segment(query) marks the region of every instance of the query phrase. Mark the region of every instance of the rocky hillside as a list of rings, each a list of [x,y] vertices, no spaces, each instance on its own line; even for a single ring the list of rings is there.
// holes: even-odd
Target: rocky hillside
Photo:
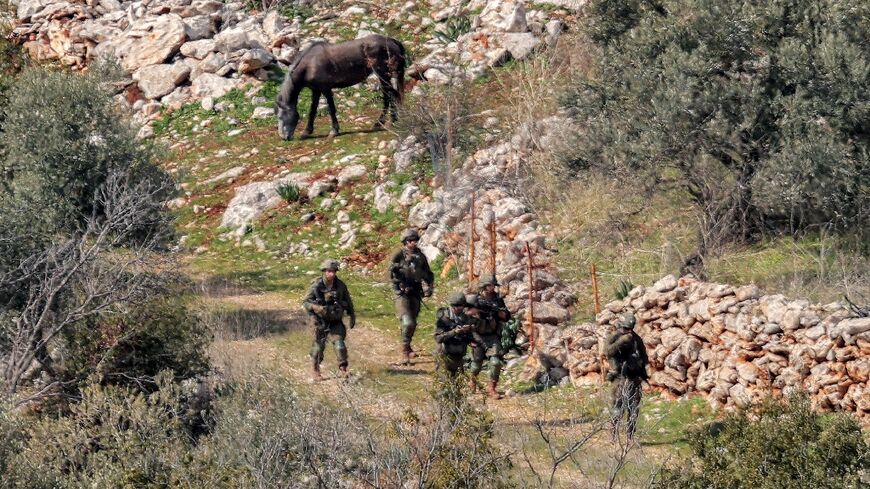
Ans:
[[[531,377],[568,378],[578,386],[600,381],[602,337],[619,312],[635,311],[652,361],[651,386],[670,396],[702,395],[716,406],[739,406],[793,387],[807,388],[820,408],[870,413],[870,321],[852,317],[842,304],[819,305],[762,294],[756,286],[733,287],[668,276],[649,288],[636,287],[625,300],[610,303],[594,323],[571,325],[578,288],[560,280],[552,234],[517,190],[515,175],[564,132],[569,120],[561,114],[512,128],[495,107],[483,126],[493,129],[464,160],[443,174],[432,174],[429,142],[389,132],[369,133],[376,105],[365,87],[346,90],[339,99],[340,116],[349,132],[332,141],[318,139],[289,143],[278,140],[271,104],[283,70],[311,41],[352,39],[374,32],[400,37],[414,57],[409,73],[423,80],[414,90],[462,81],[477,83],[469,99],[484,97],[493,91],[490,76],[555,44],[582,2],[556,0],[546,2],[413,0],[403,3],[287,4],[264,13],[242,3],[209,0],[93,1],[18,0],[14,36],[38,60],[56,61],[79,70],[106,53],[118,58],[128,77],[116,98],[144,125],[140,136],[166,143],[171,152],[166,167],[178,177],[182,195],[166,204],[178,211],[183,249],[216,275],[245,265],[245,274],[268,274],[277,261],[289,262],[279,271],[307,281],[309,269],[324,255],[340,255],[349,267],[365,275],[379,272],[400,228],[410,225],[422,230],[421,247],[450,286],[460,286],[474,240],[474,273],[488,273],[494,247],[496,270],[512,312],[526,318],[531,297],[541,347],[527,367]],[[528,277],[529,251],[534,259],[534,276]]]

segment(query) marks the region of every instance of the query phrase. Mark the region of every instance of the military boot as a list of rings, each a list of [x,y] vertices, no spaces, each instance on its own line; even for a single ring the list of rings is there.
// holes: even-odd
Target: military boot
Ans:
[[[496,389],[498,381],[494,380],[490,380],[488,384],[488,388],[487,392],[491,400],[492,399],[497,400],[502,398],[502,396]]]
[[[479,388],[476,376],[472,375],[469,380],[469,387],[470,393],[474,394],[477,393]]]
[[[319,364],[315,363],[314,362],[312,369],[312,380],[316,381],[320,381],[323,380],[320,369]]]
[[[402,352],[402,364],[407,366],[411,365],[412,351],[410,345],[403,345]]]
[[[339,369],[341,373],[341,376],[345,379],[347,379],[349,374],[348,373],[348,367],[346,366],[340,366]]]

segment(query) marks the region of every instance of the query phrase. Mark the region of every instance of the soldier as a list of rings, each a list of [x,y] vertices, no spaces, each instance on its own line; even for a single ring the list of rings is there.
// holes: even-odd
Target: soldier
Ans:
[[[439,309],[436,314],[435,340],[438,346],[438,364],[446,369],[451,377],[455,377],[463,365],[467,347],[471,340],[471,332],[474,326],[472,320],[464,313],[467,305],[465,294],[460,291],[456,291],[450,295],[448,301],[449,307]]]
[[[648,357],[643,341],[638,334],[633,331],[636,320],[634,314],[626,313],[619,318],[617,329],[607,337],[605,347],[610,367],[607,377],[607,381],[615,381],[613,390],[612,429],[612,437],[616,440],[623,417],[627,412],[627,435],[629,440],[633,440],[637,422],[642,392],[641,383],[648,378],[646,368],[648,361]]]
[[[412,338],[416,329],[417,321],[423,297],[432,296],[434,276],[430,269],[428,262],[425,256],[417,247],[419,236],[416,230],[408,229],[402,235],[402,249],[396,252],[391,261],[390,269],[391,279],[395,295],[396,314],[401,322],[402,348],[403,363],[408,365],[413,352],[411,345]]]
[[[346,377],[348,364],[345,341],[346,331],[342,318],[345,313],[349,316],[348,328],[353,329],[355,325],[355,314],[350,295],[346,286],[336,275],[340,264],[335,260],[326,260],[321,265],[322,277],[315,279],[303,303],[304,308],[309,312],[311,322],[315,329],[315,338],[311,353],[313,374],[313,380],[322,380],[320,368],[327,339],[332,340],[342,375]]]
[[[489,372],[488,395],[493,399],[501,399],[501,394],[496,390],[503,364],[503,355],[502,340],[504,323],[512,317],[503,300],[498,294],[496,290],[498,283],[494,274],[483,278],[479,284],[479,294],[468,303],[476,305],[481,322],[473,336],[471,377],[470,381],[472,390],[477,390],[477,375],[482,369],[485,360],[488,365]],[[474,315],[474,309],[470,314]]]

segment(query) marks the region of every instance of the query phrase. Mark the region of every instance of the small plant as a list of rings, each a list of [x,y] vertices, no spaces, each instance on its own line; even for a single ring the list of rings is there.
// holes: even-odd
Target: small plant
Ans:
[[[436,29],[433,34],[435,38],[445,44],[449,44],[458,40],[458,38],[471,31],[471,20],[466,16],[456,16],[454,17],[449,17],[440,29]]]
[[[618,300],[622,300],[626,298],[629,294],[631,290],[636,286],[630,282],[625,280],[621,280],[618,286],[615,290],[615,298]]]
[[[301,194],[299,188],[295,184],[289,183],[283,183],[278,186],[276,190],[279,196],[289,203],[297,202],[300,200]]]

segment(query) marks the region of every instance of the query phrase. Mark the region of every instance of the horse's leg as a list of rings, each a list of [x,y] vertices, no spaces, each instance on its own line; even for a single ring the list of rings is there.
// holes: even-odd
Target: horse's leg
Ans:
[[[330,138],[338,135],[340,131],[339,127],[339,123],[337,117],[337,113],[332,90],[328,89],[324,91],[324,93],[328,106],[332,124],[332,128],[329,134]]]
[[[386,116],[391,105],[391,88],[389,74],[385,69],[378,69],[376,71],[380,84],[383,100],[383,106],[382,111],[375,125],[375,129],[380,129],[384,127],[386,119]]]
[[[311,90],[311,102],[307,126],[303,133],[302,132],[301,137],[308,137],[313,133],[314,123],[321,94],[320,91],[312,87]]]

